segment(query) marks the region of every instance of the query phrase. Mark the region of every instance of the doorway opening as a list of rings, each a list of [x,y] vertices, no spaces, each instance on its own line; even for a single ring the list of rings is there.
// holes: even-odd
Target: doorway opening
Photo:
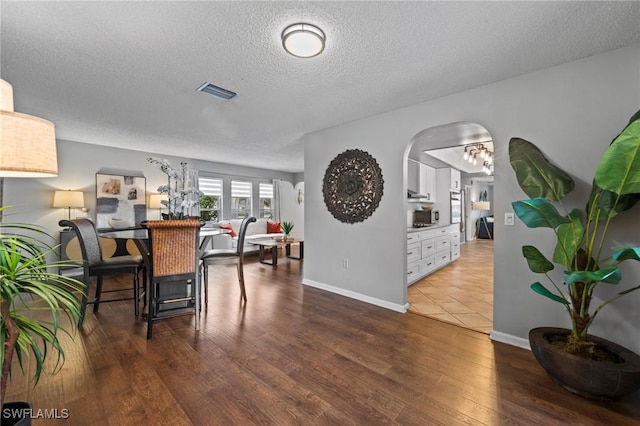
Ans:
[[[432,231],[414,228],[411,222],[414,210],[425,209],[439,210],[441,221],[433,228],[440,229],[447,228],[452,231],[459,231],[459,252],[455,252],[455,236],[451,244],[450,261],[433,268],[429,263],[428,243],[422,244],[420,258],[416,262],[415,243],[411,247],[412,256],[407,259],[408,272],[414,273],[418,267],[418,280],[415,275],[407,280],[408,311],[488,334],[492,331],[494,290],[493,285],[493,210],[494,206],[493,167],[493,141],[488,131],[477,123],[459,122],[427,129],[414,136],[407,157],[408,162],[416,162],[437,170],[436,178],[449,176],[448,168],[460,174],[460,181],[453,184],[453,177],[447,183],[437,182],[438,189],[434,202],[424,203],[409,199],[407,203],[407,225],[409,241],[415,241],[415,232],[423,238],[429,238]],[[447,254],[439,251],[437,259]],[[409,189],[411,176],[407,176]]]

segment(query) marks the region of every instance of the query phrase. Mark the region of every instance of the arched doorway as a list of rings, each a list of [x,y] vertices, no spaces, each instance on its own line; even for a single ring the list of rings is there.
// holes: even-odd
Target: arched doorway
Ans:
[[[426,129],[415,135],[407,149],[407,187],[410,193],[407,198],[408,254],[407,259],[408,277],[407,298],[409,311],[485,333],[491,332],[493,321],[493,240],[492,223],[494,199],[493,182],[493,141],[489,132],[480,124],[469,122],[457,122]],[[434,185],[427,184],[412,192],[415,178],[411,171],[417,164],[421,169],[426,169],[427,180],[436,178],[435,196],[420,198],[425,189],[433,190]],[[421,210],[439,211],[440,222],[436,225],[413,222],[414,218],[423,217]],[[442,232],[452,235],[449,243]],[[418,179],[425,178],[418,173]]]

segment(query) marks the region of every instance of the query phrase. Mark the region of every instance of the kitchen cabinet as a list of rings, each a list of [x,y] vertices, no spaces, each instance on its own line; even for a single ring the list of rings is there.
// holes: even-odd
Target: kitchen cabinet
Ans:
[[[459,258],[460,256],[460,232],[453,232],[450,234],[451,242],[450,240],[450,245],[451,261],[453,261]]]
[[[421,173],[421,182],[420,193],[426,195],[429,201],[435,203],[436,201],[436,169],[433,168],[422,163],[420,167]]]
[[[419,193],[420,171],[420,163],[416,161],[409,159],[407,163],[407,189],[416,193]]]
[[[459,170],[452,168],[450,170],[450,189],[459,191],[461,188],[461,174]]]
[[[459,170],[452,168],[439,168],[438,171],[437,180],[440,191],[440,195],[444,192],[456,191],[460,191],[461,187],[461,174]]]
[[[411,159],[408,159],[407,168],[407,190],[424,196],[409,201],[434,203],[436,199],[436,170],[429,166]]]
[[[445,225],[447,226],[436,227],[423,230],[407,232],[407,285],[410,285],[438,269],[447,265],[458,258],[460,254],[459,247],[460,241],[459,225]]]

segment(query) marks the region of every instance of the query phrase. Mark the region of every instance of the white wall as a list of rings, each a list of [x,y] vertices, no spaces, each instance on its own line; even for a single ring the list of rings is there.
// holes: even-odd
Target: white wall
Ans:
[[[507,145],[511,137],[522,137],[535,143],[550,157],[576,178],[577,186],[573,203],[583,207],[595,166],[606,147],[640,107],[640,45],[635,45],[428,102],[353,122],[307,135],[305,141],[306,224],[306,250],[304,283],[399,310],[406,304],[405,276],[406,272],[405,228],[406,158],[411,138],[425,128],[460,121],[470,121],[484,126],[494,138],[496,167],[493,209],[496,217],[495,268],[494,338],[524,345],[530,328],[542,325],[569,326],[566,314],[556,304],[533,293],[528,285],[539,278],[530,272],[520,253],[522,244],[540,245],[552,250],[554,243],[553,235],[531,231],[519,222],[513,227],[504,227],[500,218],[511,209],[511,201],[524,198],[508,161]],[[339,223],[328,211],[322,199],[322,180],[328,164],[338,153],[355,148],[369,152],[380,164],[384,179],[384,193],[379,207],[367,221],[355,224]],[[592,330],[640,353],[639,293],[627,296],[601,314]],[[639,206],[619,218],[616,231],[627,240],[640,242]],[[634,271],[636,278],[640,273],[639,264],[625,266],[625,272]],[[343,259],[348,259],[350,268],[343,268]]]
[[[148,153],[74,142],[57,140],[57,148],[59,176],[54,178],[30,179],[4,178],[4,205],[14,205],[11,211],[20,213],[19,220],[44,226],[51,234],[56,235],[59,229],[58,221],[67,217],[67,210],[52,208],[53,191],[59,189],[83,190],[86,206],[90,208],[89,217],[95,219],[96,188],[95,175],[98,171],[108,173],[137,171],[146,177],[146,193],[157,193],[157,188],[166,183],[166,176],[155,166],[147,162],[147,157],[158,156],[153,153]],[[186,161],[190,168],[197,169],[221,176],[228,181],[234,176],[248,177],[255,181],[271,182],[275,178],[292,182],[295,176],[289,173],[258,169],[177,157],[162,156],[170,161],[177,168],[181,161]],[[148,219],[158,219],[158,209],[148,210]],[[86,215],[79,210],[72,210],[72,217]]]
[[[280,186],[281,205],[280,206],[280,221],[294,222],[294,227],[291,233],[291,236],[296,239],[304,239],[304,200],[305,196],[304,191],[304,182],[299,182],[294,186],[291,182],[281,181]],[[298,204],[298,191],[302,191],[302,202]]]

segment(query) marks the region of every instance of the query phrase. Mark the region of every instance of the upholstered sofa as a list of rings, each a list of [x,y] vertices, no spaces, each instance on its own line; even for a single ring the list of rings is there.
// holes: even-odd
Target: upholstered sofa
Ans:
[[[250,243],[248,241],[266,238],[282,237],[284,235],[280,232],[267,232],[269,231],[267,222],[271,222],[271,230],[280,229],[279,225],[273,225],[276,221],[268,221],[265,219],[258,219],[257,221],[248,225],[247,231],[245,236],[244,253],[257,253],[260,247]],[[217,235],[212,238],[210,248],[217,249],[237,249],[237,244],[239,231],[242,219],[224,220],[211,226],[216,227],[220,227],[224,228],[230,226],[233,230],[232,234]]]

